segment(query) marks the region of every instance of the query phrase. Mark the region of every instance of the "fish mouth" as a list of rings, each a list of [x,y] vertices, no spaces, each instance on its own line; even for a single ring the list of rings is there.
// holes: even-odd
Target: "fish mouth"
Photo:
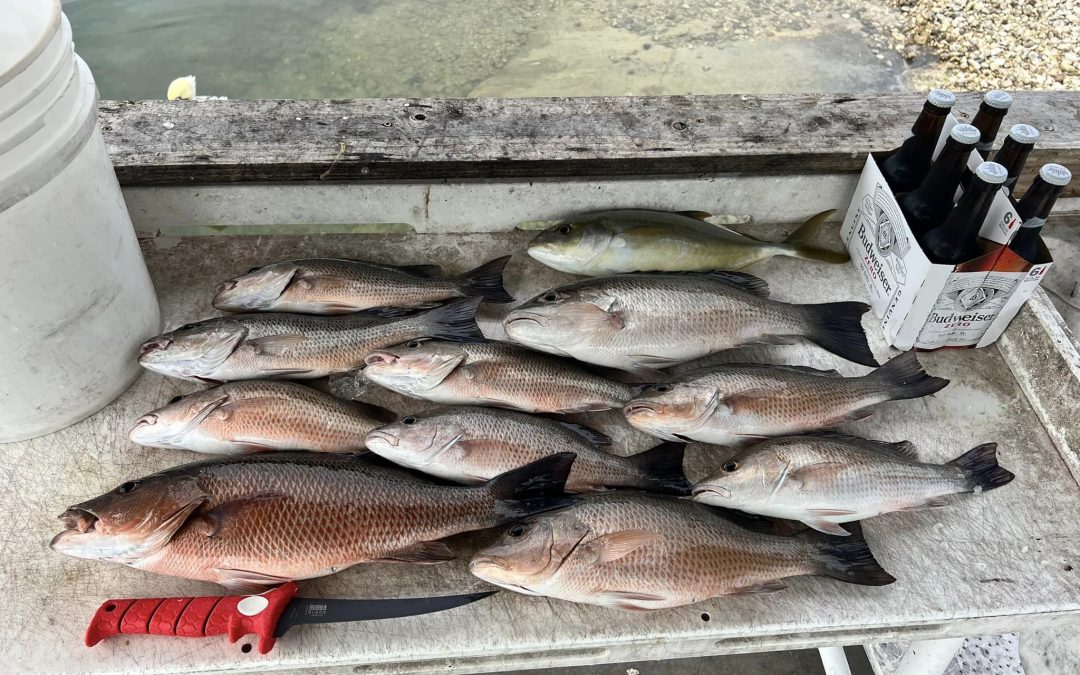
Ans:
[[[80,533],[84,533],[96,531],[96,525],[99,519],[97,515],[85,509],[73,507],[67,510],[57,518],[64,524],[65,530],[56,536],[50,544],[50,546],[58,539],[67,532],[76,531]]]
[[[399,357],[392,353],[384,351],[376,351],[369,354],[365,357],[365,366],[382,365],[391,365],[395,363]]]
[[[508,316],[504,321],[504,329],[507,329],[511,326],[526,323],[531,323],[543,327],[547,325],[546,317],[537,314],[527,313],[519,313]]]
[[[470,561],[469,566],[470,572],[472,572],[474,568],[491,567],[495,567],[506,571],[507,567],[495,557],[483,556],[477,556]]]
[[[235,280],[231,280],[222,283],[217,286],[215,290],[215,294],[221,294],[230,291],[234,290],[237,286],[237,282]]]
[[[155,425],[158,421],[158,415],[149,412],[148,414],[144,415],[137,420],[132,430],[132,432],[142,427]]]
[[[367,440],[376,439],[383,441],[392,447],[397,447],[399,443],[399,438],[387,432],[378,430],[374,430],[368,433]]]
[[[666,407],[662,404],[646,401],[633,401],[624,406],[623,411],[626,416],[631,416],[639,414],[648,413],[657,415],[661,415],[665,413]]]
[[[155,337],[145,342],[140,346],[139,353],[139,357],[140,359],[150,354],[167,349],[173,342],[171,339],[164,337]]]
[[[710,496],[714,496],[721,499],[731,499],[731,491],[728,489],[721,486],[710,486],[706,487],[694,487],[691,492],[692,496],[695,500],[702,496],[708,497]]]

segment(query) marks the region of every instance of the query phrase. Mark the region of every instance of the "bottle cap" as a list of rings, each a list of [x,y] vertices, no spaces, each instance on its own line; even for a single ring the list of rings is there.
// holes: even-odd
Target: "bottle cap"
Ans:
[[[987,106],[998,109],[1008,110],[1013,102],[1012,96],[1006,92],[998,90],[991,90],[984,95],[983,101]]]
[[[973,145],[980,141],[981,135],[979,129],[972,125],[968,124],[956,124],[950,131],[950,137],[955,140],[966,145]]]
[[[1042,166],[1039,173],[1040,178],[1047,183],[1055,186],[1064,187],[1071,181],[1072,175],[1070,171],[1065,167],[1059,164],[1053,163],[1049,163]]]
[[[1002,165],[995,162],[982,162],[976,169],[975,174],[978,178],[987,183],[992,184],[999,185],[1004,183],[1008,176],[1008,170]]]
[[[1009,138],[1018,143],[1032,145],[1040,139],[1040,132],[1033,126],[1025,124],[1016,124],[1011,127],[1009,134]]]
[[[955,104],[956,98],[953,93],[943,89],[932,89],[927,96],[927,102],[939,108],[950,108]]]

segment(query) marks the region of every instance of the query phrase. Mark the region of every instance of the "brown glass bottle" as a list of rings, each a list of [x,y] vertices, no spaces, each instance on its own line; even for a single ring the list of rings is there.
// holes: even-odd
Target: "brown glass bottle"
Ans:
[[[953,199],[971,151],[980,138],[980,131],[972,125],[958,124],[951,129],[949,137],[918,189],[898,196],[898,204],[912,232],[918,238],[941,223],[949,214],[954,204]]]
[[[975,171],[970,185],[944,221],[926,234],[921,243],[926,254],[933,263],[955,265],[974,258],[979,255],[978,234],[995,196],[1006,179],[1009,172],[1002,166],[994,162],[982,162]]]
[[[1010,195],[1029,156],[1040,135],[1039,131],[1035,127],[1025,124],[1012,125],[1009,134],[995,155],[993,161],[1005,167],[1008,173],[1004,186]]]
[[[1003,120],[1012,104],[1012,97],[1006,92],[998,90],[993,90],[986,93],[980,106],[971,124],[979,129],[981,136],[980,140],[974,148],[979,151],[984,158],[988,158],[994,142]]]
[[[1062,165],[1050,163],[1043,166],[1033,182],[1017,205],[1017,212],[1022,223],[1009,245],[1015,253],[1029,262],[1034,263],[1038,255],[1038,243],[1041,230],[1051,212],[1058,197],[1072,178],[1071,172]]]
[[[893,194],[908,192],[917,188],[930,169],[931,159],[946,118],[955,102],[955,96],[950,92],[935,88],[929,94],[921,112],[911,130],[911,134],[901,146],[880,163],[880,168]]]

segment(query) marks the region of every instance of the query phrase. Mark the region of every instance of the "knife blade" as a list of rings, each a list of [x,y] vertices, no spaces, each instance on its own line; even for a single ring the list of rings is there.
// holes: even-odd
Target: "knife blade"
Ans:
[[[259,637],[259,654],[267,654],[278,638],[295,625],[373,620],[405,617],[443,611],[475,602],[498,591],[422,598],[382,599],[331,599],[297,598],[297,585],[291,581],[280,586],[258,595],[127,599],[108,600],[99,607],[86,632],[85,645],[91,647],[112,636],[123,634],[146,634],[185,637],[205,637],[225,634],[233,644],[244,635],[253,634]]]

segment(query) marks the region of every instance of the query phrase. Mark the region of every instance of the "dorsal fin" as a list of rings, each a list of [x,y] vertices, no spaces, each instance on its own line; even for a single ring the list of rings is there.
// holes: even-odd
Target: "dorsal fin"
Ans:
[[[807,432],[801,435],[807,435],[853,442],[870,446],[875,450],[886,454],[890,454],[900,458],[917,461],[919,460],[917,448],[909,441],[891,442],[869,439],[833,431],[820,430]]]
[[[611,438],[603,433],[583,425],[560,420],[556,420],[559,424],[582,437],[591,444],[598,447],[610,446],[614,443]]]
[[[696,219],[697,220],[707,221],[712,215],[711,213],[697,210],[686,210],[674,212],[680,215]]]
[[[746,273],[721,270],[714,270],[707,273],[710,277],[752,293],[761,297],[769,297],[770,293],[768,283],[764,280],[752,275]]]
[[[828,370],[818,369],[812,367],[795,365],[789,365],[773,364],[767,367],[812,375],[835,377],[842,377],[841,373],[833,369]]]

